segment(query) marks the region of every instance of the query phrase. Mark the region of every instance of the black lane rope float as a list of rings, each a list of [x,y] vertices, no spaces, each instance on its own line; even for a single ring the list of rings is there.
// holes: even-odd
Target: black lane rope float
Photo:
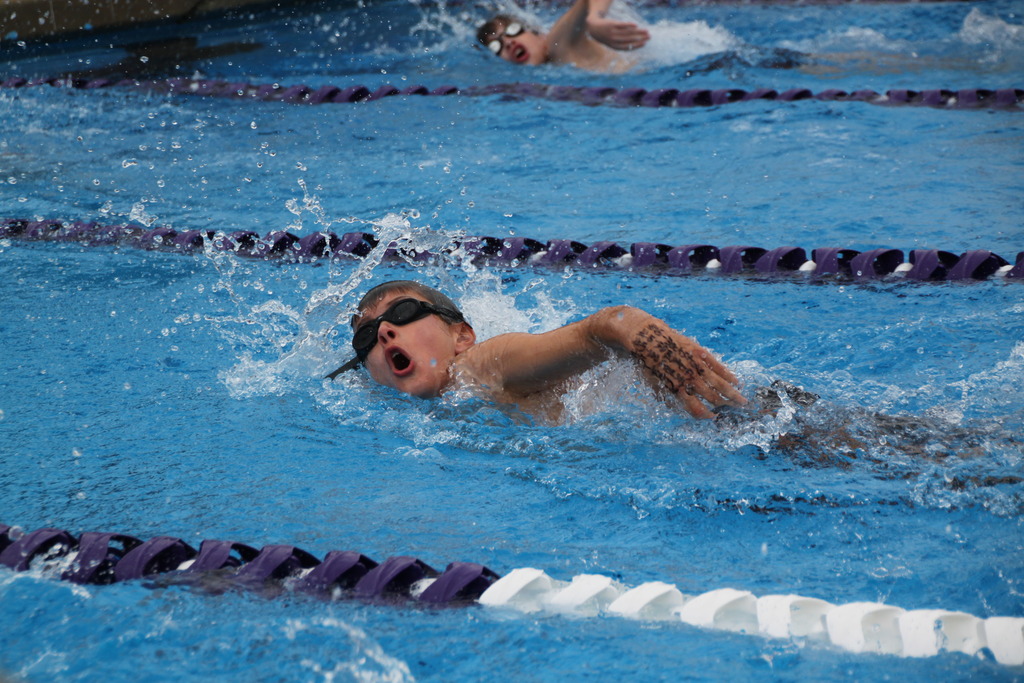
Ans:
[[[319,104],[371,102],[394,96],[486,96],[531,97],[593,105],[609,105],[627,107],[708,107],[738,102],[761,101],[791,102],[805,100],[832,101],[855,101],[879,105],[900,106],[920,106],[950,109],[1024,109],[1024,88],[991,89],[977,88],[955,90],[939,89],[914,90],[894,89],[881,93],[866,89],[850,92],[838,89],[829,89],[816,93],[802,87],[781,91],[765,88],[748,91],[740,89],[658,89],[566,86],[535,83],[505,83],[461,88],[449,85],[433,88],[420,85],[398,88],[391,85],[381,86],[372,91],[363,85],[341,87],[330,85],[314,87],[304,85],[256,84],[219,80],[174,78],[163,80],[149,80],[58,77],[29,79],[13,77],[0,82],[0,89],[17,89],[44,85],[84,90],[118,87],[177,95],[185,94],[225,98],[283,102],[297,104]]]
[[[972,657],[987,656],[1006,666],[1024,665],[1024,618],[997,616],[981,617],[942,608],[908,610],[878,602],[835,604],[823,599],[790,594],[755,596],[749,591],[723,587],[696,594],[684,594],[674,585],[654,580],[630,588],[607,576],[584,573],[562,582],[535,568],[516,568],[501,576],[482,564],[452,561],[442,573],[414,556],[392,556],[379,563],[356,551],[329,551],[323,559],[292,545],[268,545],[260,549],[234,541],[202,540],[198,550],[178,537],[158,536],[145,541],[120,533],[84,532],[77,538],[64,529],[46,528],[25,533],[0,522],[0,567],[81,584],[106,584],[144,579],[154,586],[192,585],[222,592],[228,587],[261,591],[267,597],[287,591],[336,599],[353,599],[398,604],[449,607],[473,605],[531,613],[571,614],[577,617],[600,616],[681,622],[696,627],[830,645],[854,652],[867,652],[909,657],[933,656],[943,652],[960,652]],[[203,576],[217,575],[218,580],[204,582]]]
[[[843,280],[868,280],[892,276],[919,281],[980,281],[994,276],[1024,282],[1024,252],[1019,252],[1013,264],[989,250],[970,250],[960,254],[936,249],[913,249],[907,254],[891,247],[863,251],[834,247],[814,248],[809,253],[801,247],[786,246],[769,249],[755,246],[694,244],[676,246],[640,241],[625,246],[611,241],[599,241],[588,245],[574,240],[554,239],[546,242],[524,237],[481,237],[465,237],[438,253],[392,244],[385,245],[383,260],[424,263],[433,261],[464,262],[501,267],[532,266],[583,267],[678,274],[703,273],[778,275],[800,273],[813,277],[829,276]],[[381,244],[374,234],[365,232],[314,232],[301,237],[285,231],[272,231],[264,236],[252,231],[174,230],[168,227],[149,227],[9,218],[0,220],[0,238],[52,242],[73,242],[91,246],[124,246],[148,250],[188,254],[209,250],[234,253],[240,257],[302,263],[366,257]]]

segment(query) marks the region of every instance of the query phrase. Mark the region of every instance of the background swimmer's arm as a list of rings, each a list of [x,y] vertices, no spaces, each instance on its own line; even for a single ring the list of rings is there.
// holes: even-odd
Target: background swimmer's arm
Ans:
[[[634,50],[642,47],[648,42],[650,35],[648,31],[631,22],[617,21],[606,18],[607,11],[613,0],[590,0],[588,13],[586,21],[586,27],[591,36],[596,40],[615,50]]]
[[[587,21],[589,10],[589,0],[576,0],[567,12],[558,19],[547,34],[549,49],[552,59],[556,61],[569,61],[567,53],[577,50],[584,46],[589,38],[587,31]]]
[[[738,382],[731,372],[708,351],[691,339],[671,329],[666,323],[638,309],[621,306],[604,309],[580,321],[543,334],[505,334],[477,344],[463,355],[462,361],[467,363],[478,380],[495,388],[522,394],[528,394],[549,389],[615,355],[632,355],[640,361],[657,384],[668,389],[682,401],[687,411],[697,417],[711,417],[712,413],[701,399],[713,405],[742,404],[746,402],[734,386]]]

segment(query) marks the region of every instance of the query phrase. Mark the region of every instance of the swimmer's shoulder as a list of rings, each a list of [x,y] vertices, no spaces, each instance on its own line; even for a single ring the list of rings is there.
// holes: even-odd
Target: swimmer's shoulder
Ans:
[[[541,340],[539,335],[518,332],[499,335],[478,343],[457,356],[452,363],[452,379],[451,390],[464,395],[477,397],[514,407],[516,411],[547,422],[558,421],[563,408],[561,398],[563,391],[540,380],[532,387],[529,382],[516,388],[510,385],[523,383],[509,378],[513,376],[521,379],[524,368],[511,366],[529,365],[522,355]]]
[[[453,372],[468,381],[500,386],[503,382],[509,355],[515,346],[522,344],[524,338],[532,336],[527,333],[514,332],[498,335],[476,343],[455,357],[452,363]]]

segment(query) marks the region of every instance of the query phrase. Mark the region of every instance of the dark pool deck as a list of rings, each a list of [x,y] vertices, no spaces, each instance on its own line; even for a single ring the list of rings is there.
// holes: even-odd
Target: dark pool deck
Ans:
[[[94,31],[187,20],[243,8],[268,9],[300,3],[295,1],[269,0],[0,0],[0,39],[38,40],[75,35],[87,31]]]

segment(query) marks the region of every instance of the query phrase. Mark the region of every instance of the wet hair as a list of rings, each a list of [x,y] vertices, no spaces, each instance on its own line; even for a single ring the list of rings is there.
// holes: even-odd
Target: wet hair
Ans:
[[[525,27],[525,23],[515,17],[505,14],[500,14],[495,16],[480,26],[477,32],[477,41],[482,45],[486,47],[488,43],[502,33],[507,26],[512,23],[519,23]]]
[[[361,312],[375,305],[387,296],[394,293],[404,293],[415,294],[435,306],[452,311],[455,315],[438,314],[449,323],[465,322],[461,312],[454,302],[446,295],[438,290],[415,281],[405,280],[397,280],[383,283],[376,286],[367,291],[359,302],[357,309]],[[352,318],[353,328],[358,320],[358,315]]]

